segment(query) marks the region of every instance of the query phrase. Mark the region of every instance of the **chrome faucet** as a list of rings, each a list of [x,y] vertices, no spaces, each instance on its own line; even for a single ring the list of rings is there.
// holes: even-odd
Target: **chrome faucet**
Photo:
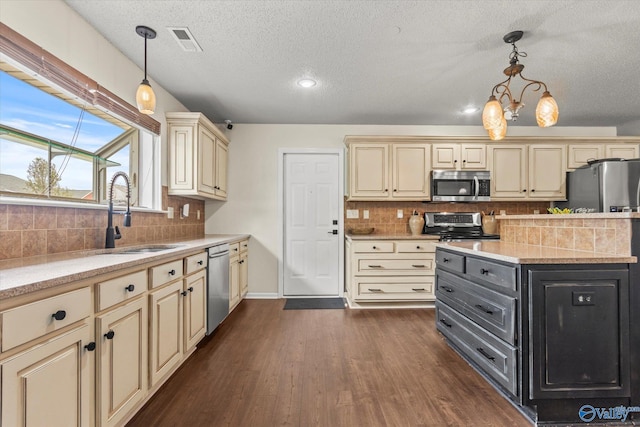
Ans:
[[[125,179],[127,186],[127,209],[124,215],[123,225],[126,227],[131,227],[130,196],[130,184],[129,179],[126,173],[119,171],[114,174],[111,180],[109,192],[108,217],[108,225],[106,231],[106,237],[105,248],[115,248],[115,240],[122,238],[118,226],[113,227],[113,201],[112,203],[113,195],[113,188],[115,180],[120,176]]]

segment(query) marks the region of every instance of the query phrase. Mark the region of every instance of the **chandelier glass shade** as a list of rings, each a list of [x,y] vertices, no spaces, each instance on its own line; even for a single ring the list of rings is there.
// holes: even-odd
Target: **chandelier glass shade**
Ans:
[[[136,26],[136,33],[145,39],[144,56],[144,78],[137,89],[136,96],[137,109],[143,114],[150,115],[154,113],[156,104],[156,96],[147,78],[147,39],[154,39],[156,36],[156,32],[151,28],[144,26]]]
[[[487,131],[491,140],[500,140],[506,135],[507,121],[516,121],[519,116],[520,111],[524,106],[522,100],[526,90],[530,88],[534,92],[543,89],[543,93],[536,108],[536,120],[539,127],[547,127],[555,125],[558,119],[558,106],[548,90],[546,84],[541,81],[528,79],[521,74],[525,66],[519,63],[519,57],[527,57],[526,52],[519,52],[515,44],[523,35],[523,31],[514,31],[504,36],[503,40],[507,43],[512,44],[513,49],[510,55],[510,64],[503,72],[508,78],[493,87],[491,95],[484,108],[482,117],[483,121],[483,126]],[[510,86],[512,81],[517,76],[525,82],[520,94],[520,98],[516,98],[513,94]]]

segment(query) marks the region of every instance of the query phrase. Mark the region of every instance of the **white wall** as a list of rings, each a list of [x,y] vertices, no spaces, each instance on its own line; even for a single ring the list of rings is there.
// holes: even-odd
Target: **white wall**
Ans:
[[[205,205],[205,233],[251,233],[249,271],[250,295],[276,295],[278,291],[277,273],[281,242],[278,235],[278,152],[279,148],[343,148],[344,135],[432,135],[485,136],[487,132],[480,126],[387,126],[365,125],[281,125],[235,124],[233,130],[225,132],[230,139],[228,187],[228,202],[209,201]],[[508,134],[513,136],[616,136],[616,128],[581,128],[557,127],[546,129],[511,126]]]
[[[112,45],[79,15],[60,0],[2,0],[0,7],[2,22],[6,25],[75,68],[132,105],[136,105],[135,94],[144,72]],[[164,117],[165,111],[188,111],[183,105],[148,76],[157,98],[157,107],[153,118],[161,123],[162,165],[162,183],[166,186],[166,122]]]

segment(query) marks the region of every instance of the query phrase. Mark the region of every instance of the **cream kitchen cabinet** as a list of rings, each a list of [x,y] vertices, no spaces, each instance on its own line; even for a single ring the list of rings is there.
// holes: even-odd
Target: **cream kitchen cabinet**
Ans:
[[[241,299],[247,295],[248,291],[248,240],[244,240],[239,243],[240,247],[239,266],[239,290]]]
[[[207,321],[206,276],[203,268],[185,278],[183,287],[184,309],[184,353],[191,351],[196,345],[206,334]]]
[[[228,147],[229,142],[221,131],[201,113],[175,112],[177,113],[166,113],[166,117],[168,129],[168,162],[169,166],[168,187],[168,193],[172,195],[179,195],[205,199],[227,200],[227,169]]]
[[[465,170],[486,170],[486,144],[466,144],[448,143],[446,144],[432,144],[432,161],[431,165],[434,170],[442,169]]]
[[[566,173],[567,167],[566,152],[566,146],[562,144],[541,144],[521,145],[497,144],[488,146],[488,167],[491,172],[491,200],[562,200],[566,199]]]
[[[240,244],[237,242],[229,245],[230,246],[229,253],[230,258],[229,259],[229,311],[233,310],[239,303],[241,299],[240,288]]]
[[[349,199],[354,200],[427,200],[430,194],[429,187],[429,180],[431,149],[430,144],[420,143],[350,143],[349,148]]]
[[[587,144],[568,144],[568,169],[574,169],[586,165],[589,161],[598,159],[609,158],[620,158],[627,159],[638,158],[639,154],[639,145],[633,143],[625,144],[585,143]]]
[[[605,158],[617,158],[630,159],[639,157],[639,148],[638,144],[605,144]]]
[[[435,247],[433,243],[423,240],[347,240],[346,249],[346,258],[348,264],[345,269],[347,277],[347,290],[349,299],[356,303],[383,302],[422,302],[434,300],[434,259]]]

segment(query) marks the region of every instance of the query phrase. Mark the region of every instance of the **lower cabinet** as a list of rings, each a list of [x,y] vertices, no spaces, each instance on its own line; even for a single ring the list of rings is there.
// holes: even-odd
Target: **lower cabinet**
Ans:
[[[234,309],[246,295],[248,292],[248,238],[239,242],[230,244],[229,273],[229,293],[229,307],[230,311]]]
[[[147,372],[148,326],[147,303],[145,297],[140,297],[130,302],[96,317],[96,334],[97,338],[96,367],[97,394],[96,400],[97,425],[102,426],[110,426],[115,425],[146,396],[147,388]]]
[[[184,303],[183,286],[181,279],[154,291],[149,294],[149,306],[150,312],[149,321],[150,327],[149,331],[150,337],[149,362],[150,376],[150,386],[154,386],[161,379],[175,368],[181,362],[183,354],[183,307]]]
[[[1,407],[1,426],[37,427],[46,426],[50,427],[61,426],[69,427],[93,425],[92,417],[92,393],[94,369],[92,347],[92,329],[88,323],[84,323],[78,327],[46,341],[2,362],[1,367],[2,400]]]
[[[243,298],[247,295],[248,291],[248,240],[245,240],[240,243],[239,272],[239,286],[240,298]]]
[[[206,295],[207,291],[205,270],[201,270],[184,278],[184,285],[183,292],[188,292],[184,296],[184,353],[187,353],[194,348],[199,341],[205,336],[207,324],[207,302]]]

